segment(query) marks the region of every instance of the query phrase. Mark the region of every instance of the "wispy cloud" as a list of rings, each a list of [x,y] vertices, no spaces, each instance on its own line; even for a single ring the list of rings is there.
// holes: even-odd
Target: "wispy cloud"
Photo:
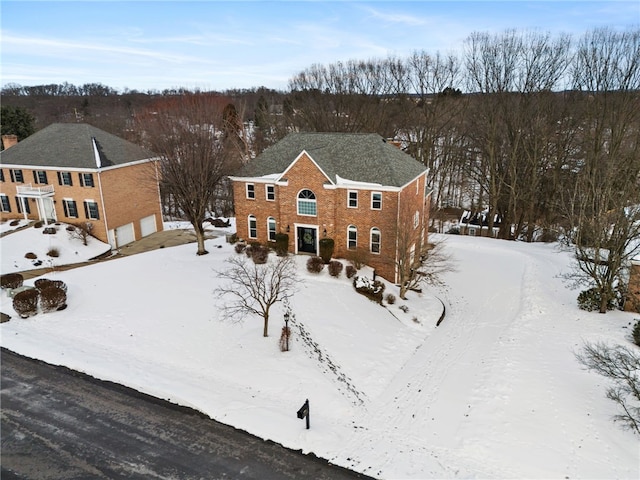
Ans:
[[[425,25],[429,24],[428,20],[421,16],[399,13],[397,11],[385,12],[375,8],[366,6],[368,7],[361,7],[364,11],[368,13],[371,18],[383,21],[392,24],[400,24],[413,27]]]

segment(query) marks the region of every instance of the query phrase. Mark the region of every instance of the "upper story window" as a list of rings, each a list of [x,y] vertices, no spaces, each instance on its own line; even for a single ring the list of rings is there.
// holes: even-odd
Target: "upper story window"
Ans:
[[[79,173],[79,175],[80,185],[86,187],[94,187],[93,173]]]
[[[24,183],[24,180],[22,170],[18,169],[11,169],[10,171],[11,181],[14,183]]]
[[[255,185],[250,183],[247,183],[246,186],[246,198],[251,199],[255,199]]]
[[[249,215],[248,218],[248,230],[249,238],[257,238],[257,221],[255,216],[253,215]]]
[[[418,227],[420,222],[420,216],[419,211],[416,211],[414,215],[414,229]]]
[[[64,186],[71,186],[73,185],[72,181],[72,177],[70,172],[59,172],[61,171],[57,172],[57,173],[59,185]]]
[[[84,203],[85,215],[87,219],[99,220],[99,216],[98,205],[95,201],[90,200],[86,200]]]
[[[381,231],[376,227],[372,227],[370,234],[370,251],[373,253],[380,253],[381,241]]]
[[[267,220],[268,238],[269,241],[275,242],[276,240],[276,222],[275,218],[271,217],[270,216]]]
[[[306,189],[301,191],[298,195],[297,209],[299,215],[316,216],[317,214],[317,210],[316,195],[310,190]]]
[[[371,201],[371,209],[377,210],[381,210],[382,206],[382,193],[380,192],[372,192]]]
[[[4,177],[4,173],[3,169],[0,169],[0,182],[4,182],[5,181]]]
[[[266,200],[270,201],[274,201],[275,199],[275,185],[266,185]]]
[[[34,183],[37,184],[47,184],[48,182],[47,175],[46,171],[33,171]]]
[[[358,206],[358,192],[356,191],[348,191],[348,208],[357,208]]]
[[[357,247],[357,227],[353,225],[349,225],[348,228],[348,249],[356,249]]]

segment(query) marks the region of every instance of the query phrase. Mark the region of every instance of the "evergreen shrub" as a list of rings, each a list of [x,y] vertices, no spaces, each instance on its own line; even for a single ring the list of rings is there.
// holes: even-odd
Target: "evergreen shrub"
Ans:
[[[39,293],[37,289],[28,289],[16,294],[13,300],[13,308],[21,318],[27,318],[36,315],[38,311],[38,303]]]
[[[329,264],[333,255],[335,242],[332,238],[323,238],[319,240],[319,244],[320,256],[325,264]]]

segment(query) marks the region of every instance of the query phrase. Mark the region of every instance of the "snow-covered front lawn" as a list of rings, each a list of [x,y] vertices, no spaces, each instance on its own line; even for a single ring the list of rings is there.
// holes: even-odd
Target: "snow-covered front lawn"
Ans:
[[[225,259],[238,254],[221,238],[206,241],[210,254],[198,258],[193,244],[167,248],[50,275],[68,285],[68,309],[23,320],[16,316],[4,291],[0,299],[1,310],[14,318],[0,326],[1,346],[22,354],[68,367],[197,409],[213,418],[294,449],[312,452],[336,464],[380,478],[640,478],[640,438],[619,428],[610,418],[618,412],[615,404],[603,396],[608,381],[582,369],[573,356],[585,341],[629,344],[630,328],[636,315],[616,311],[603,315],[580,311],[576,306],[577,292],[569,290],[557,276],[567,269],[571,257],[552,246],[456,236],[443,236],[457,269],[445,275],[446,288],[410,293],[408,301],[382,307],[355,292],[343,272],[337,280],[324,271],[317,275],[306,272],[306,257],[296,257],[301,281],[291,304],[297,321],[310,336],[317,350],[302,341],[294,327],[291,352],[281,353],[278,345],[283,319],[280,305],[271,317],[269,338],[262,338],[262,319],[253,317],[240,324],[221,320],[221,304],[214,291],[221,281],[216,273],[226,268]],[[10,235],[1,239],[4,274],[5,259],[23,256],[26,246],[9,244]],[[310,400],[311,430],[295,414],[306,398]],[[440,327],[435,325],[443,309],[439,298],[446,304],[446,316]],[[388,284],[385,293],[397,293],[397,288]]]

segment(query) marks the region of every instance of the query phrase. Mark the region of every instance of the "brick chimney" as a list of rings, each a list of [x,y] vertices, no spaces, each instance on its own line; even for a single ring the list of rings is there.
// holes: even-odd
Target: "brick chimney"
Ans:
[[[2,143],[4,147],[5,150],[17,144],[18,143],[18,139],[17,135],[9,134],[7,135],[2,135]]]

